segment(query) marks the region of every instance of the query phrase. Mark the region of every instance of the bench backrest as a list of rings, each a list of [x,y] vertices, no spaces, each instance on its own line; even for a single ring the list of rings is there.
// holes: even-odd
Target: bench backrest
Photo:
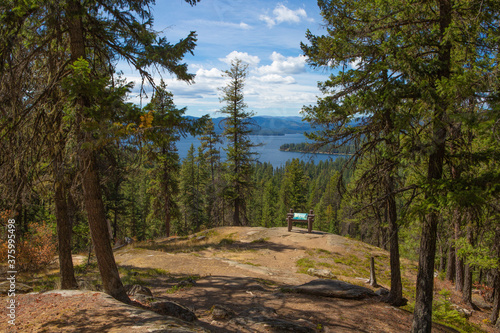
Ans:
[[[295,220],[307,220],[308,218],[308,214],[306,213],[294,213],[294,215],[292,219]]]

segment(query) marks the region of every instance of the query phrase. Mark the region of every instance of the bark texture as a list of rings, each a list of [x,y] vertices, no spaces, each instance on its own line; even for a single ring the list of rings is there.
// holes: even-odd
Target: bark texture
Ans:
[[[55,177],[55,208],[57,229],[59,260],[61,283],[61,289],[78,289],[78,285],[74,273],[74,268],[72,258],[71,244],[72,232],[72,228],[71,221],[69,217],[65,191],[65,186],[63,180],[60,178],[63,178],[61,167],[61,158],[56,158],[54,163]]]
[[[124,302],[130,302],[120,278],[114,257],[110,241],[101,190],[99,176],[95,162],[94,152],[91,147],[93,146],[94,140],[91,133],[83,131],[81,124],[85,121],[84,110],[91,105],[87,96],[80,96],[77,100],[75,105],[78,130],[78,137],[81,144],[88,146],[79,150],[79,159],[82,175],[82,183],[85,207],[87,214],[92,240],[99,269],[103,284],[104,291],[118,300]],[[81,16],[85,14],[79,1],[69,1],[67,9],[68,15],[67,21],[70,40],[71,60],[86,59],[84,32]]]

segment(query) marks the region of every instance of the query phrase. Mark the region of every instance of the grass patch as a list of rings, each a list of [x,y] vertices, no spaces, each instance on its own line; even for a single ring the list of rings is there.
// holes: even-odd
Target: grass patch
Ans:
[[[235,240],[231,238],[224,238],[217,244],[220,246],[227,246],[231,245],[235,243]]]
[[[255,281],[259,284],[270,287],[275,286],[278,284],[274,281],[258,278],[254,278],[254,282]]]
[[[296,265],[298,268],[298,272],[301,273],[307,274],[307,270],[310,268],[315,268],[315,261],[309,258],[301,258],[296,261]]]
[[[324,262],[317,262],[317,265],[323,267],[329,268],[333,268],[334,266],[332,264]]]
[[[170,288],[165,291],[166,294],[173,294],[177,292],[183,288],[185,287],[181,287],[177,285],[175,286],[174,286]]]
[[[258,264],[257,264],[250,262],[246,261],[248,262],[244,262],[244,264],[245,264],[257,267],[262,265]]]
[[[132,285],[136,284],[141,285],[146,285],[148,279],[155,278],[162,276],[168,276],[168,272],[166,270],[157,268],[142,269],[140,268],[133,268],[125,266],[118,267],[121,278],[123,284],[126,285],[128,284]]]
[[[59,289],[61,284],[60,282],[60,278],[58,274],[50,274],[52,275],[47,275],[37,279],[28,282],[28,284],[32,286],[33,290],[33,292],[42,292],[57,289]]]
[[[260,238],[252,241],[251,243],[256,243],[256,244],[260,243],[264,243],[268,242],[269,238],[269,237],[265,238]]]
[[[74,270],[75,274],[84,275],[91,272],[96,270],[97,268],[98,270],[98,265],[96,261],[89,263],[88,265],[87,262],[86,262],[79,265],[75,265],[74,268]]]
[[[333,253],[329,251],[324,249],[318,248],[316,248],[315,251],[318,254],[323,254],[330,255]]]

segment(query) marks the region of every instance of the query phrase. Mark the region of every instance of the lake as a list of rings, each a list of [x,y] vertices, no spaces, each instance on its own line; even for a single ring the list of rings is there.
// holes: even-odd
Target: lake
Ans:
[[[270,136],[254,135],[250,136],[254,143],[258,144],[262,144],[262,146],[254,148],[254,152],[258,153],[257,157],[259,161],[263,163],[266,162],[270,163],[275,167],[284,166],[287,161],[294,158],[298,158],[306,162],[311,161],[315,163],[322,161],[333,160],[340,156],[336,155],[316,154],[307,153],[291,152],[284,152],[279,150],[280,146],[286,143],[299,143],[307,141],[303,134],[289,134],[281,136]],[[190,136],[180,140],[177,145],[181,160],[185,158],[192,143],[196,149],[200,146],[199,138]],[[221,148],[221,154],[224,158],[225,153]]]

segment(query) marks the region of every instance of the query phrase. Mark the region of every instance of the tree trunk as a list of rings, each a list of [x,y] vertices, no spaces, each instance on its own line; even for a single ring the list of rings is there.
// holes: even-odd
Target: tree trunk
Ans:
[[[100,185],[99,177],[95,163],[95,159],[93,151],[89,148],[80,147],[79,152],[79,159],[82,175],[82,183],[85,207],[87,214],[89,226],[100,273],[102,279],[104,291],[118,300],[125,302],[130,302],[126,293],[120,278],[109,239],[109,235]],[[73,0],[68,3],[67,17],[68,29],[70,40],[71,61],[75,61],[81,58],[86,59],[83,24],[80,17],[85,14],[79,1]],[[82,146],[86,144],[91,147],[93,146],[93,138],[91,133],[85,132],[81,129],[81,122],[84,121],[84,110],[91,105],[86,96],[80,96],[77,100],[75,105],[78,130],[78,138]]]
[[[375,265],[374,258],[373,255],[370,259],[370,275],[369,284],[373,287],[379,287],[376,280]]]
[[[393,178],[389,174],[387,184],[387,192],[389,195],[387,200],[389,228],[390,246],[390,259],[391,281],[391,286],[387,301],[389,304],[396,306],[403,306],[408,302],[403,298],[402,291],[402,285],[400,267],[399,240],[398,236],[397,213],[397,208],[394,193]]]
[[[98,173],[95,166],[95,162],[91,152],[85,152],[82,157],[83,175],[82,180],[84,199],[92,239],[100,273],[102,279],[104,291],[118,300],[124,302],[130,302],[126,293],[120,278],[110,242],[108,229],[102,197]]]
[[[233,221],[233,225],[238,226],[242,225],[241,224],[240,219],[240,200],[238,196],[234,201],[234,208]]]
[[[438,217],[436,212],[432,212],[427,215],[427,219],[424,223],[422,233],[420,246],[419,265],[416,287],[416,298],[413,322],[412,327],[412,333],[418,333],[431,332],[432,318],[433,285],[434,275],[434,264],[436,248],[436,241]]]
[[[466,304],[472,307],[474,307],[472,303],[472,268],[471,266],[469,263],[465,264],[464,277],[463,289],[462,294],[462,301]],[[474,246],[473,242],[472,227],[470,220],[470,215],[469,217],[469,222],[467,226],[467,239],[470,245]]]
[[[118,233],[118,209],[116,206],[118,205],[115,205],[114,213],[113,224],[113,241],[114,241],[116,245],[116,243],[118,239],[117,237]]]
[[[500,324],[499,314],[500,308],[500,269],[496,269],[495,279],[493,287],[493,306],[491,315],[490,320],[493,325],[495,325],[495,323]]]
[[[57,229],[59,262],[61,281],[61,289],[78,289],[78,285],[74,273],[74,268],[72,258],[71,246],[72,228],[69,217],[64,184],[63,180],[62,159],[59,152],[54,160],[55,193],[55,209]]]
[[[496,268],[494,271],[493,292],[493,307],[491,316],[490,321],[494,326],[496,322],[496,327],[500,329],[500,321],[499,317],[500,305],[500,268]],[[497,263],[500,264],[500,227],[497,227],[495,235],[495,241],[494,245],[497,259]]]
[[[440,259],[439,270],[440,272],[444,272],[446,268],[446,254],[445,245],[443,244],[441,244],[440,249]]]
[[[455,249],[453,240],[452,238],[449,242],[449,246],[447,263],[446,272],[446,279],[453,282],[455,279],[455,261],[456,263],[455,258],[456,254],[455,253]]]
[[[167,193],[166,195],[165,202],[165,223],[166,233],[166,237],[170,237],[171,216],[170,211],[169,197]]]
[[[438,210],[432,209],[427,213],[422,230],[419,258],[419,268],[417,278],[415,307],[412,328],[412,333],[431,333],[432,323],[432,312],[434,272],[434,264],[436,248],[437,232],[439,219]],[[436,103],[433,116],[432,125],[432,137],[433,147],[428,159],[427,180],[429,184],[433,184],[437,180],[441,180],[443,171],[443,164],[446,148],[447,127],[444,120],[449,107],[449,103],[446,98],[436,98]],[[439,0],[439,14],[440,36],[438,52],[438,58],[440,66],[437,72],[437,80],[449,78],[451,69],[451,46],[450,42],[445,40],[448,28],[451,24],[452,18],[452,5],[450,0]],[[425,199],[436,205],[438,204],[434,198],[437,194],[435,190],[430,190],[425,195]]]

